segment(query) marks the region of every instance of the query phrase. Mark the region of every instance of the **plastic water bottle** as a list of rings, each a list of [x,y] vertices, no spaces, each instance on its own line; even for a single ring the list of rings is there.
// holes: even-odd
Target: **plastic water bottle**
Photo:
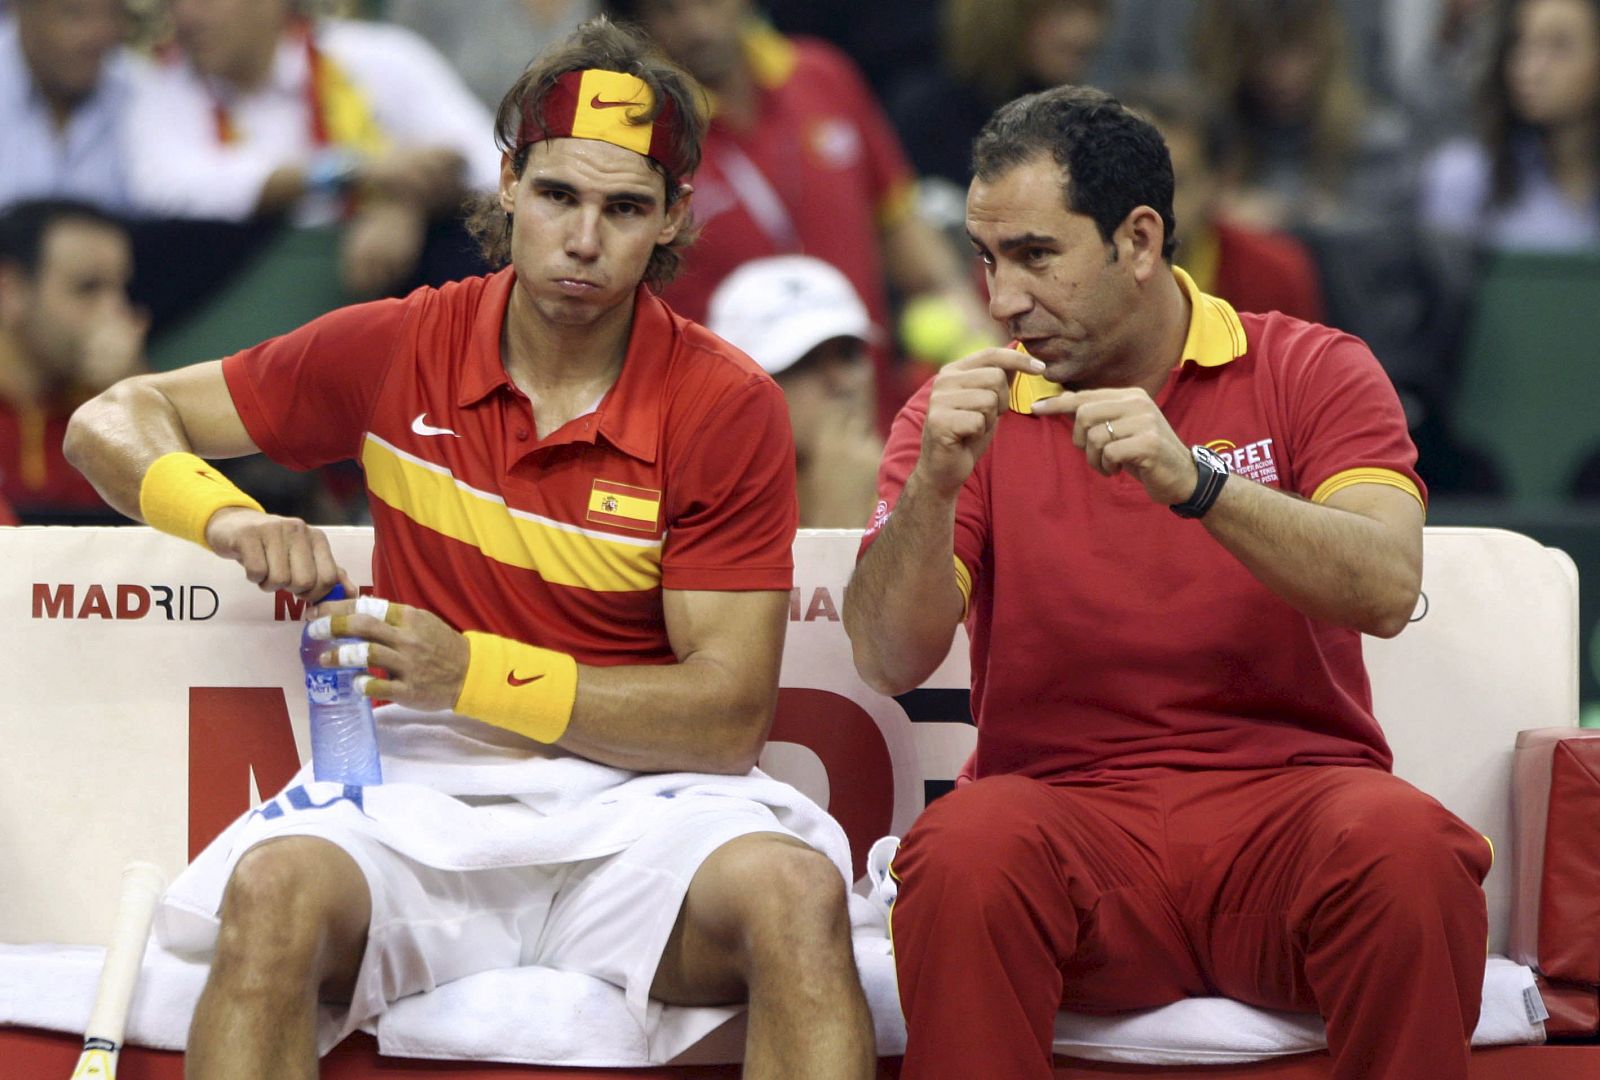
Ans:
[[[340,645],[360,642],[358,638],[342,638],[326,641],[310,638],[308,625],[302,633],[301,650],[309,707],[314,779],[361,786],[383,783],[371,700],[353,686],[355,677],[366,673],[364,668],[325,668],[319,662],[320,653],[336,650]],[[345,594],[342,586],[336,585],[324,600],[344,599]]]

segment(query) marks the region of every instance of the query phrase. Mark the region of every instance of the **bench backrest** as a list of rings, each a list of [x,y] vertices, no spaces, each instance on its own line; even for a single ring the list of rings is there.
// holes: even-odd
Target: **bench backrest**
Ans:
[[[5,659],[0,805],[0,941],[98,942],[107,935],[121,867],[130,858],[152,858],[173,874],[231,818],[284,782],[307,752],[306,715],[296,645],[298,610],[284,595],[265,595],[243,580],[236,567],[188,544],[143,528],[0,528],[0,653]],[[1423,601],[1412,626],[1395,641],[1369,641],[1367,652],[1378,712],[1396,752],[1396,769],[1492,838],[1502,856],[1489,885],[1494,945],[1503,948],[1509,899],[1509,764],[1516,730],[1575,724],[1577,712],[1577,574],[1564,554],[1504,530],[1429,529]],[[838,614],[859,537],[853,532],[805,532],[795,540],[796,571],[779,709],[763,765],[813,795],[840,818],[860,859],[873,838],[906,830],[929,797],[945,789],[972,748],[964,634],[925,688],[892,700],[869,690],[855,674]],[[366,529],[330,529],[337,557],[360,578],[371,553]]]

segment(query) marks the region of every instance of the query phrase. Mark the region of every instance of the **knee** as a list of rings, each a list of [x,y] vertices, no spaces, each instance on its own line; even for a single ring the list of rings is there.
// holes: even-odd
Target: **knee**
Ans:
[[[1475,894],[1490,867],[1492,856],[1489,841],[1433,800],[1421,797],[1396,804],[1375,804],[1353,814],[1341,829],[1340,844],[1344,857],[1372,886],[1425,894],[1440,891]]]
[[[332,843],[309,837],[289,837],[252,847],[237,862],[226,887],[221,905],[217,960],[222,963],[246,963],[255,960],[291,967],[313,965],[330,937],[330,931],[352,922],[351,912],[365,913],[370,910],[364,877],[351,858]]]
[[[849,942],[850,928],[845,881],[831,860],[812,849],[789,843],[776,842],[754,845],[742,855],[739,873],[743,897],[739,931],[743,951],[748,954],[795,951],[806,955],[830,942]]]

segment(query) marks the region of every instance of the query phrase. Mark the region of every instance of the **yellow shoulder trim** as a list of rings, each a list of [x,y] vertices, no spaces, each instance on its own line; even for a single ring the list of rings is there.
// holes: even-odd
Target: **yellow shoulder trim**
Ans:
[[[970,597],[972,586],[972,577],[971,573],[959,556],[953,555],[956,583],[963,597],[963,605],[962,618],[964,622],[970,608]]]
[[[1315,490],[1310,501],[1321,504],[1337,492],[1359,484],[1376,484],[1397,488],[1410,494],[1426,510],[1426,504],[1416,484],[1404,475],[1389,469],[1366,467],[1340,471],[1327,479]]]
[[[751,19],[744,30],[742,41],[745,57],[758,84],[764,88],[770,89],[783,85],[790,77],[798,61],[794,45],[773,27],[760,19]]]

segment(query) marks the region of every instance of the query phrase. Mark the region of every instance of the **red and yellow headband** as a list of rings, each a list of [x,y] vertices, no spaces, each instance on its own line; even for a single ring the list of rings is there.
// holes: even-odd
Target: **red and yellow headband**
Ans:
[[[652,158],[666,171],[670,189],[683,177],[684,163],[676,149],[681,131],[680,117],[673,101],[668,97],[653,121],[638,121],[654,105],[654,96],[648,84],[633,75],[609,70],[590,69],[568,72],[559,77],[543,101],[542,115],[525,112],[517,141],[517,152],[541,140],[568,137],[602,140]]]

